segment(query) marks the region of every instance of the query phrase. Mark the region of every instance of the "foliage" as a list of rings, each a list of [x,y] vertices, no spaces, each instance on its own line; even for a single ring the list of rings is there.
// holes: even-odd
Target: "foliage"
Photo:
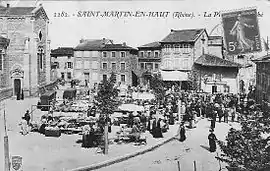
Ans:
[[[188,83],[189,89],[197,91],[198,89],[199,91],[199,85],[200,87],[199,82],[199,74],[196,70],[192,70],[188,75]]]
[[[247,116],[241,116],[240,121],[241,127],[240,131],[233,128],[230,129],[226,138],[225,142],[218,141],[219,146],[220,146],[223,153],[220,160],[226,162],[231,165],[236,164],[243,167],[245,171],[258,171],[266,168],[270,168],[270,146],[266,143],[270,140],[269,136],[270,130],[270,118],[268,112],[253,112]]]
[[[112,114],[117,107],[119,106],[119,102],[117,99],[118,94],[119,92],[117,88],[115,87],[116,81],[116,76],[113,72],[108,80],[101,81],[103,82],[99,84],[97,94],[94,98],[94,107],[95,105],[97,110],[101,115],[101,117],[105,117],[108,118],[110,114]]]
[[[158,101],[163,101],[165,96],[165,91],[164,87],[165,87],[164,83],[161,77],[161,76],[160,72],[159,74],[155,74],[151,77],[150,82],[150,87],[154,92],[155,96]]]

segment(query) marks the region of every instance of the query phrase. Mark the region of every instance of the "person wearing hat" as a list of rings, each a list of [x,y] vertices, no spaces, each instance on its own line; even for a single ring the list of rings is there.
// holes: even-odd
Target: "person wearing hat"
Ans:
[[[217,139],[214,133],[213,134],[214,130],[212,129],[210,129],[210,134],[208,136],[210,151],[211,152],[215,152],[216,150],[216,141]]]

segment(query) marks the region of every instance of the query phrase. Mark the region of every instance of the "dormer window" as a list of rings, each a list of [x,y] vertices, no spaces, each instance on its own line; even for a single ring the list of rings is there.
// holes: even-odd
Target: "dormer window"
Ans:
[[[151,51],[148,51],[147,53],[148,55],[146,56],[151,57]]]
[[[144,57],[144,52],[142,50],[140,53],[141,58],[142,57]]]

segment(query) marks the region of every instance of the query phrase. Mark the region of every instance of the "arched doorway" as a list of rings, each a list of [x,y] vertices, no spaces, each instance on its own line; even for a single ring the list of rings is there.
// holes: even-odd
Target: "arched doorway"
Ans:
[[[21,80],[19,79],[14,79],[14,91],[15,95],[17,95],[19,91],[20,94],[21,90]]]

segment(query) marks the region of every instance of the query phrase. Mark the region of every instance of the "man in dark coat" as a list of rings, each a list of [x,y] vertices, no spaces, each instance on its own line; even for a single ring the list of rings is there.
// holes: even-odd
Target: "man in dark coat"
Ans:
[[[27,126],[28,124],[29,126],[31,117],[29,111],[30,110],[27,110],[24,116],[24,118],[27,122]]]
[[[217,139],[214,133],[213,132],[212,128],[210,131],[211,132],[208,136],[210,151],[211,152],[215,152],[216,150],[216,141]]]
[[[154,138],[156,137],[157,129],[156,130],[157,125],[156,118],[154,118],[152,124],[152,131],[151,132]]]
[[[162,120],[160,117],[157,122],[156,131],[156,135],[153,137],[158,138],[163,138],[161,126],[161,122]]]
[[[186,137],[185,133],[185,129],[184,124],[181,124],[180,129],[180,137],[179,141],[181,142],[185,141]]]

